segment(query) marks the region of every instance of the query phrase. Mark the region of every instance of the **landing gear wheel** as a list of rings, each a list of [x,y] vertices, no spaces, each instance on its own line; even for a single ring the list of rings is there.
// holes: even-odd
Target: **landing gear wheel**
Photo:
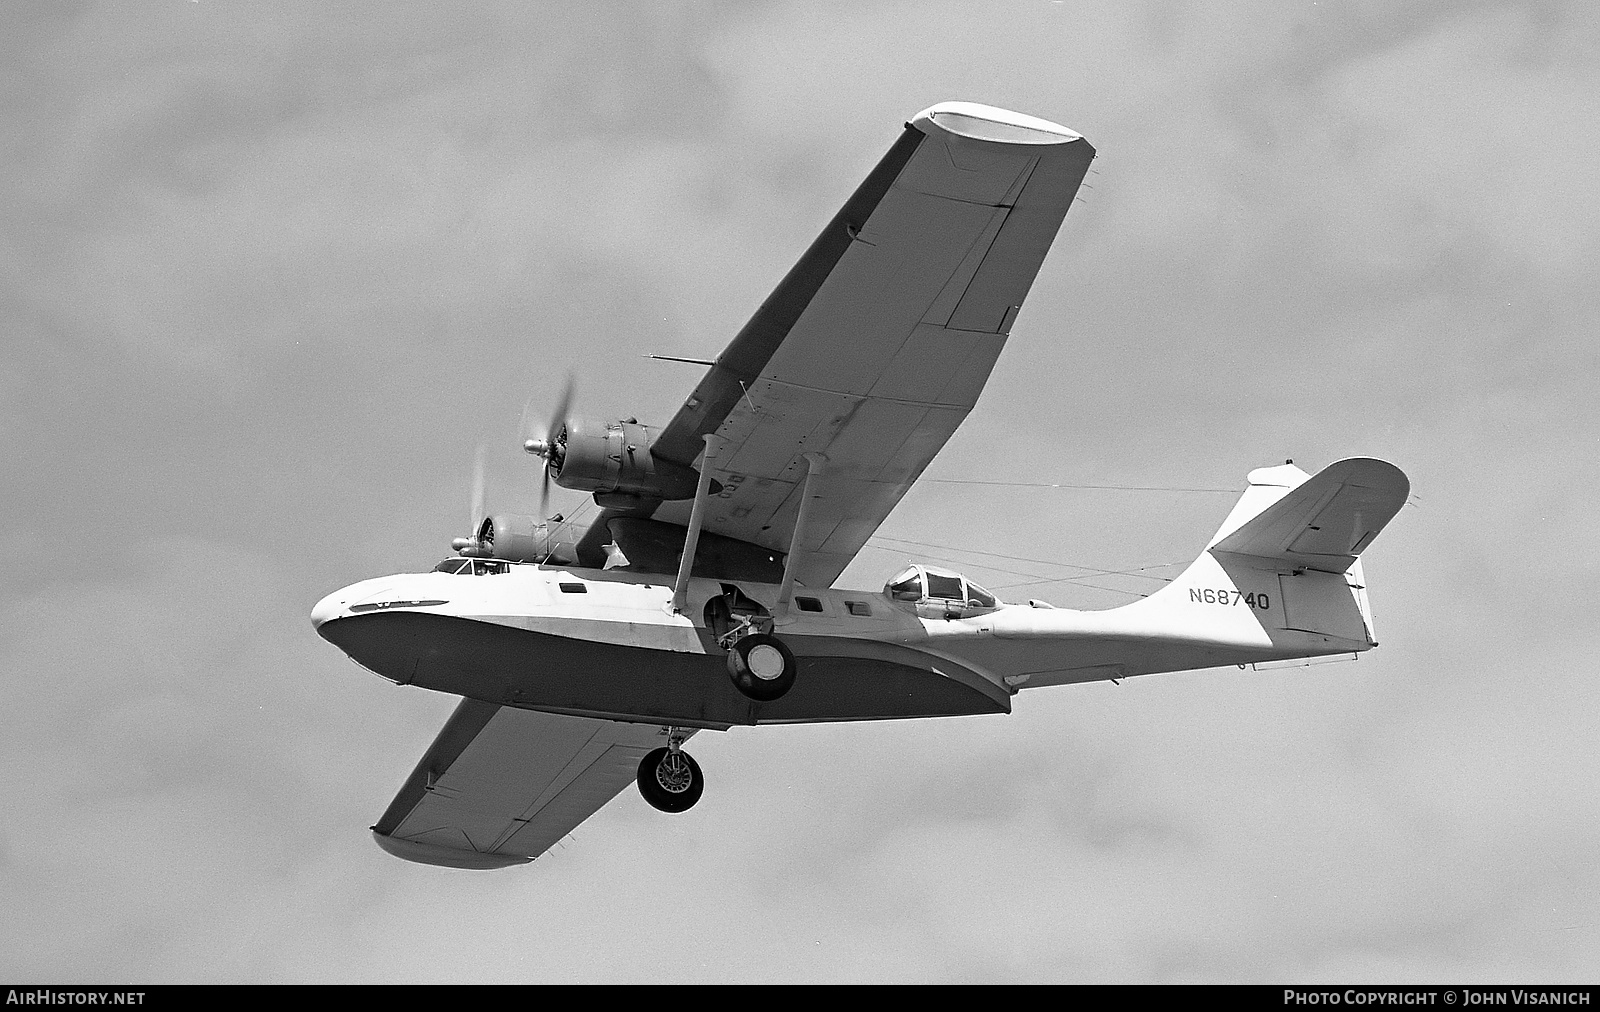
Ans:
[[[704,789],[704,777],[697,763],[685,752],[662,747],[649,752],[640,763],[636,779],[641,794],[650,805],[661,811],[675,813],[689,810],[700,798]]]
[[[784,695],[793,685],[797,666],[793,655],[787,646],[774,636],[763,634],[753,634],[738,640],[730,646],[727,658],[728,670],[736,688],[746,696],[758,701],[773,701]]]

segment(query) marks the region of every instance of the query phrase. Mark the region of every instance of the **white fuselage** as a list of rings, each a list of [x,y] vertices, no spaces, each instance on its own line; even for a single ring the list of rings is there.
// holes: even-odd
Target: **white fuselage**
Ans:
[[[1368,649],[1368,641],[1286,628],[1277,575],[1219,564],[1204,555],[1186,575],[1186,585],[1210,584],[1206,592],[1177,588],[1122,608],[1088,611],[1010,604],[952,611],[873,592],[799,589],[788,609],[779,609],[777,585],[738,582],[737,589],[776,615],[774,633],[819,671],[859,660],[840,684],[858,687],[877,672],[919,671],[928,679],[954,679],[988,699],[978,709],[1009,709],[1008,697],[1020,688]],[[539,656],[561,657],[561,671],[574,669],[574,658],[605,656],[606,669],[698,671],[671,662],[721,662],[724,653],[702,619],[707,601],[728,591],[732,581],[692,579],[683,613],[672,611],[672,578],[663,575],[512,564],[501,574],[475,576],[436,572],[395,575],[356,583],[322,599],[311,615],[322,634],[384,677],[470,695],[480,691],[454,677],[430,680],[413,655],[431,657],[427,664],[448,665],[452,651],[471,652],[476,641],[494,639],[499,653],[476,660],[473,677],[482,679],[485,666],[532,664]],[[616,680],[601,673],[564,680],[554,689],[549,671],[529,683],[493,682],[482,694],[523,706],[627,717],[632,709],[616,692],[590,706],[586,687],[601,691]],[[702,722],[715,727],[728,723],[851,718],[827,707],[768,707],[750,711],[747,718],[701,707]],[[381,649],[359,646],[334,633],[355,630],[365,617],[382,615]],[[681,694],[674,703],[642,705],[639,719],[662,719],[691,704]],[[868,712],[867,717],[923,715],[914,705],[909,712]],[[525,634],[526,647],[504,639],[511,633]],[[963,712],[956,703],[942,703],[935,711]],[[429,630],[449,629],[444,639]]]

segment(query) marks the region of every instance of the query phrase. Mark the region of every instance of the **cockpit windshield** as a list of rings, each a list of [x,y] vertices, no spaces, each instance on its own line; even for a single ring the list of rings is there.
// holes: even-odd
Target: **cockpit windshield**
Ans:
[[[885,587],[885,592],[891,599],[901,601],[919,601],[923,596],[923,586],[921,572],[915,567],[911,567],[887,583]]]
[[[434,571],[457,575],[498,575],[508,572],[509,563],[503,561],[452,557],[442,561],[434,567]]]

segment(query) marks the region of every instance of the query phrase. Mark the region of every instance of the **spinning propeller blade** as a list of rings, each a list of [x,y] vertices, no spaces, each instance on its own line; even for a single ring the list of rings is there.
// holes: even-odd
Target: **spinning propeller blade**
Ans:
[[[482,443],[475,450],[470,489],[469,514],[469,526],[467,536],[455,538],[451,541],[452,548],[463,554],[472,554],[481,547],[479,540],[479,534],[485,518],[485,479],[486,447]]]
[[[484,518],[485,498],[485,474],[486,446],[479,443],[475,453],[471,483],[469,528],[475,535]]]
[[[570,371],[567,376],[556,408],[546,429],[547,438],[553,438],[567,418],[575,391],[575,378]]]
[[[548,516],[548,503],[552,468],[559,467],[559,449],[557,440],[568,416],[575,393],[575,377],[569,372],[557,401],[557,405],[543,433],[538,436],[529,430],[529,418],[532,399],[525,403],[522,422],[523,444],[526,451],[544,459],[539,512],[541,517]]]

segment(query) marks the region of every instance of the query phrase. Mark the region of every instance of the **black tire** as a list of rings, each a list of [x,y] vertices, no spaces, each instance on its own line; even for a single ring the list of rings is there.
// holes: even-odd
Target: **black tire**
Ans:
[[[665,812],[675,813],[689,810],[700,798],[704,789],[704,776],[695,760],[680,749],[675,755],[683,762],[669,761],[670,749],[663,747],[649,752],[639,764],[636,781],[641,794],[652,807]]]
[[[762,702],[779,699],[793,686],[797,665],[791,650],[780,640],[768,634],[754,634],[736,641],[728,651],[727,664],[730,676],[736,688],[747,697]]]

